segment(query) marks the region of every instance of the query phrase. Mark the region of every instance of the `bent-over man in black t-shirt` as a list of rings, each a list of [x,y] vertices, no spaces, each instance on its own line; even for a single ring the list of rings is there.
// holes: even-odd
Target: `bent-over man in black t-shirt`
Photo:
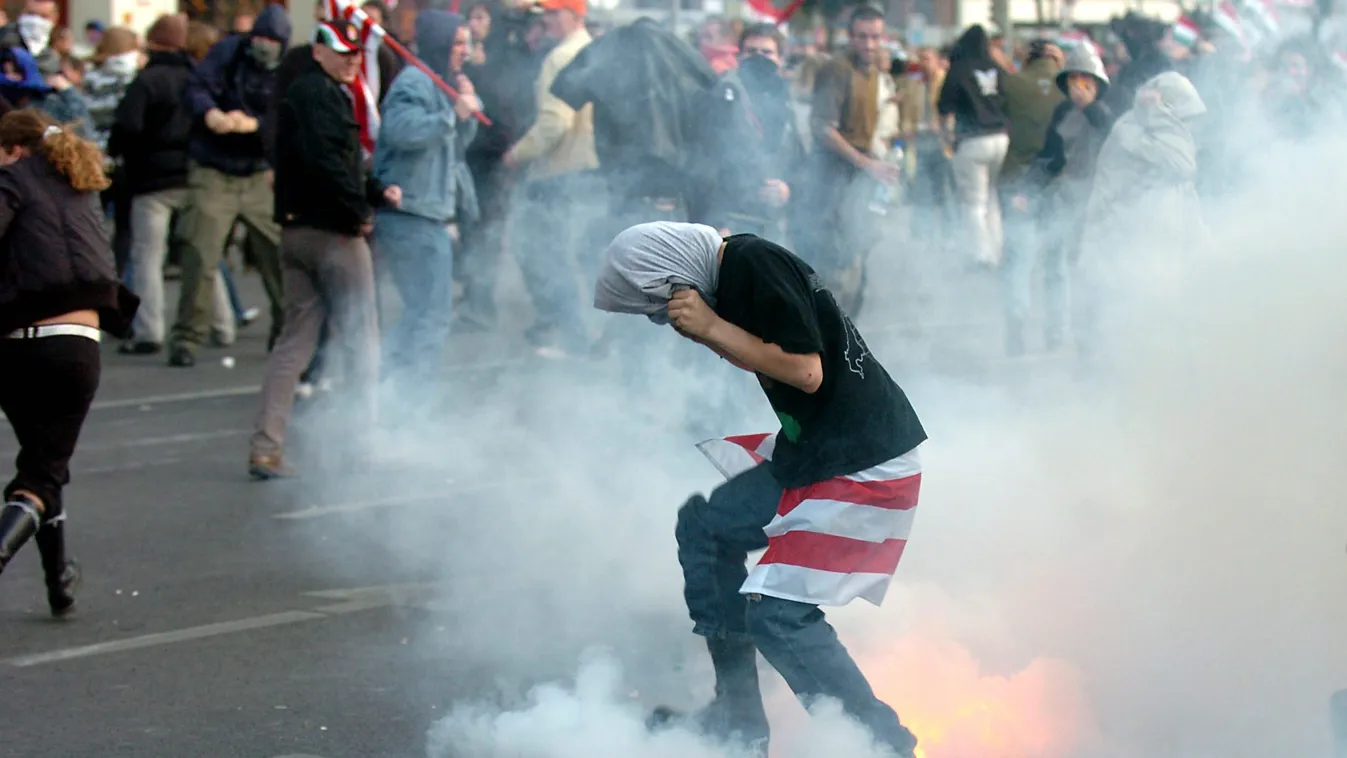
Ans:
[[[597,283],[595,305],[601,310],[642,314],[711,349],[736,366],[755,373],[782,425],[778,435],[731,438],[757,465],[733,476],[707,498],[696,494],[680,509],[676,531],[688,605],[696,633],[706,637],[717,677],[715,701],[691,718],[693,725],[717,736],[742,742],[765,755],[768,729],[757,683],[755,649],[761,652],[804,702],[830,695],[899,756],[911,756],[917,742],[888,705],[880,701],[825,619],[819,605],[840,605],[858,596],[879,603],[905,542],[921,476],[915,450],[927,437],[906,396],[869,351],[857,330],[809,266],[783,247],[749,234],[722,239],[710,226],[656,221],[631,227],[613,239]],[[745,567],[748,551],[768,549],[750,574]],[[655,722],[672,720],[671,712],[657,712]]]

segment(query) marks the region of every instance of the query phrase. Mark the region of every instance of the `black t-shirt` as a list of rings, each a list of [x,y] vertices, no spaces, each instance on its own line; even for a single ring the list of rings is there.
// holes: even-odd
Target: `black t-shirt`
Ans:
[[[865,469],[907,453],[926,439],[926,434],[907,397],[870,352],[856,328],[809,266],[784,248],[754,235],[742,234],[727,238],[716,294],[715,310],[721,318],[792,354],[820,354],[823,373],[821,387],[812,395],[759,374],[766,397],[782,423],[771,465],[782,486],[797,487]]]

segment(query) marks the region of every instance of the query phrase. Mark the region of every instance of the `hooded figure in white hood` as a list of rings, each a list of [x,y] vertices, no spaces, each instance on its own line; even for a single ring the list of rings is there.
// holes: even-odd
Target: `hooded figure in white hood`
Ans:
[[[1199,247],[1208,236],[1196,188],[1198,152],[1192,126],[1208,110],[1190,80],[1175,72],[1166,72],[1147,81],[1137,92],[1133,108],[1118,119],[1098,155],[1081,246],[1075,314],[1077,339],[1088,344],[1097,328],[1098,308],[1104,300],[1116,300],[1105,291],[1133,290],[1130,285],[1144,285],[1145,291],[1156,292],[1166,279],[1165,273],[1184,259],[1183,252]]]
[[[879,700],[818,607],[843,605],[858,597],[879,605],[906,543],[921,481],[918,447],[927,436],[907,397],[872,355],[857,330],[812,269],[789,250],[748,233],[722,239],[714,228],[698,224],[654,222],[629,227],[610,243],[596,285],[594,306],[603,311],[643,315],[676,331],[755,375],[782,426],[779,432],[707,441],[701,448],[729,479],[706,496],[693,494],[679,511],[675,532],[684,578],[684,597],[697,634],[705,637],[716,675],[715,699],[706,707],[685,717],[661,707],[650,719],[654,728],[678,722],[749,748],[745,754],[766,758],[769,728],[758,685],[756,655],[759,651],[807,705],[820,696],[834,698],[898,758],[913,758],[916,741],[891,707]],[[767,549],[751,573],[746,570],[747,553]]]
[[[1192,129],[1194,120],[1206,113],[1206,107],[1191,81],[1176,72],[1166,72],[1146,82],[1138,91],[1133,108],[1118,119],[1097,157],[1093,188],[1087,208],[1083,258],[1126,254],[1146,241],[1166,248],[1187,247],[1200,242],[1205,235],[1195,183],[1197,174],[1197,148]]]

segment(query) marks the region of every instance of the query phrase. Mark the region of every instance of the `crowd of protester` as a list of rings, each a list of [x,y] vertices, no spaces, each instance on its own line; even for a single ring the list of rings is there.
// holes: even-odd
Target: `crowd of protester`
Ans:
[[[411,39],[385,38],[369,46],[358,22],[392,23],[389,8],[370,0],[349,24],[320,2],[314,40],[293,40],[286,9],[273,4],[220,30],[177,14],[160,17],[144,33],[91,21],[78,45],[62,28],[53,0],[29,0],[18,19],[0,28],[0,110],[34,108],[104,149],[111,185],[101,193],[119,277],[140,299],[133,328],[118,350],[191,369],[203,348],[227,345],[267,311],[272,362],[285,367],[268,386],[249,467],[259,479],[285,474],[283,430],[293,402],[323,385],[329,335],[346,337],[346,379],[387,386],[407,398],[434,385],[449,332],[504,329],[496,304],[497,280],[507,254],[517,262],[536,317],[522,335],[537,354],[558,360],[642,349],[616,327],[592,332],[584,291],[607,239],[633,222],[696,220],[727,234],[749,232],[792,245],[853,314],[863,309],[868,258],[902,248],[932,252],[1001,278],[1008,354],[1070,346],[1087,355],[1112,247],[1138,244],[1138,235],[1194,242],[1203,234],[1201,202],[1229,188],[1240,172],[1242,150],[1221,125],[1258,111],[1271,139],[1304,139],[1339,105],[1343,75],[1329,35],[1312,32],[1255,44],[1228,24],[1186,16],[1174,25],[1131,14],[1102,29],[1023,32],[1011,42],[974,25],[945,48],[904,49],[879,9],[855,5],[837,31],[837,44],[788,40],[776,25],[712,19],[683,39],[650,18],[607,30],[589,20],[585,0],[449,4],[433,0],[415,16]],[[260,275],[268,301],[262,309],[240,302],[234,279],[243,267]],[[401,313],[391,318],[378,297],[381,279],[397,290]],[[177,304],[166,303],[164,282],[175,270],[181,284]]]
[[[388,21],[389,9],[372,0],[353,13],[340,2],[320,4],[313,39],[296,45],[285,8],[274,4],[223,29],[165,14],[143,32],[90,22],[80,43],[62,26],[54,0],[29,0],[17,20],[0,27],[0,359],[23,369],[0,375],[0,404],[22,447],[0,514],[0,570],[30,538],[38,545],[52,614],[69,614],[80,572],[65,552],[63,492],[77,438],[99,383],[101,333],[114,333],[125,356],[167,355],[168,365],[189,370],[207,345],[227,345],[261,314],[241,303],[233,280],[239,265],[259,274],[269,306],[268,364],[247,467],[256,480],[289,476],[285,434],[294,403],[329,371],[324,356],[340,353],[351,402],[341,406],[357,437],[380,424],[413,424],[437,388],[449,332],[509,329],[496,305],[497,281],[507,253],[517,261],[535,316],[522,335],[539,356],[557,360],[649,351],[649,344],[607,322],[597,335],[585,315],[601,249],[621,230],[644,221],[693,221],[711,253],[724,236],[748,232],[797,250],[851,316],[863,310],[868,257],[918,250],[1000,277],[1007,355],[1072,348],[1087,361],[1095,352],[1120,259],[1199,247],[1207,236],[1203,210],[1242,182],[1252,142],[1301,141],[1340,122],[1347,58],[1328,24],[1280,38],[1254,19],[1183,17],[1173,25],[1131,14],[1092,35],[1069,29],[1006,40],[973,25],[946,48],[903,49],[876,8],[861,4],[848,12],[839,45],[789,44],[777,26],[713,20],[686,41],[648,18],[607,30],[589,22],[585,0],[544,0],[509,6],[474,2],[462,15],[432,1],[414,18],[414,39],[372,36],[363,20]],[[398,292],[399,313],[385,322],[379,278]],[[181,293],[170,310],[164,285],[169,261],[176,261]],[[1339,743],[1347,743],[1343,692],[1334,697]],[[405,417],[388,419],[380,398],[393,396]],[[756,308],[773,294],[747,289],[740,296]]]

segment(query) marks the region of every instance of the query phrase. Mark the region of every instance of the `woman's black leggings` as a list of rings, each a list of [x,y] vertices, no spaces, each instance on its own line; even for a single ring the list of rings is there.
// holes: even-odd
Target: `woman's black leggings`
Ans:
[[[86,337],[63,335],[25,339],[0,338],[0,408],[8,419],[19,444],[15,478],[3,489],[6,500],[17,490],[28,490],[42,500],[46,520],[63,514],[61,492],[70,479],[69,465],[84,421],[100,381],[101,367],[99,343]]]

